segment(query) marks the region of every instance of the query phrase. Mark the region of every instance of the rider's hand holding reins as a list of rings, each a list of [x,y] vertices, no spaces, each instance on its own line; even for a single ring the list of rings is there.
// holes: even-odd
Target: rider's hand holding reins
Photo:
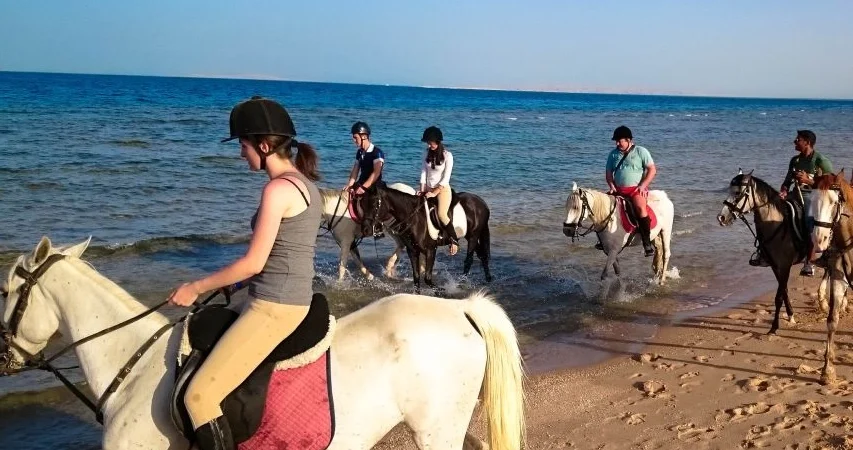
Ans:
[[[184,283],[170,294],[167,300],[174,305],[186,307],[187,306],[192,306],[200,294],[197,289],[195,283]]]
[[[640,184],[636,189],[636,192],[645,198],[647,198],[649,193],[648,188],[649,187],[642,185],[644,184]]]

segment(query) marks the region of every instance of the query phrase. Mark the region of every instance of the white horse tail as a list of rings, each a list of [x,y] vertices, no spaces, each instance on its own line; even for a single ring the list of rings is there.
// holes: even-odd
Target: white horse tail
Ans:
[[[464,309],[467,316],[477,329],[485,342],[487,355],[483,387],[483,405],[487,420],[490,450],[521,450],[525,439],[524,400],[523,382],[525,376],[515,330],[505,311],[489,296],[481,291],[471,295],[466,301]]]

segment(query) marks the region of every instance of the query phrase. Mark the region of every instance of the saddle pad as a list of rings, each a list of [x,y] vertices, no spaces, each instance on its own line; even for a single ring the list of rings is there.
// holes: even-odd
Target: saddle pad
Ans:
[[[634,232],[637,228],[636,224],[632,223],[625,207],[633,207],[626,205],[626,199],[620,197],[618,198],[620,215],[623,228],[629,234]],[[657,225],[656,215],[652,207],[648,204],[647,209],[650,220],[650,230],[655,228]]]
[[[273,371],[269,382],[266,400],[260,425],[252,437],[238,445],[238,450],[266,450],[283,449],[320,450],[328,448],[334,435],[334,414],[331,387],[330,353],[328,349],[320,358],[309,364],[294,368]]]

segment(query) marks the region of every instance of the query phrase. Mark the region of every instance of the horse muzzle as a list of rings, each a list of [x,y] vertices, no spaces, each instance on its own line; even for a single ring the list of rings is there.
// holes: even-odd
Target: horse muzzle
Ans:
[[[718,223],[722,226],[726,226],[731,225],[734,221],[734,216],[732,215],[722,215],[722,214],[717,216]]]
[[[563,234],[568,237],[572,237],[576,235],[577,228],[577,224],[573,224],[565,223],[563,225]]]

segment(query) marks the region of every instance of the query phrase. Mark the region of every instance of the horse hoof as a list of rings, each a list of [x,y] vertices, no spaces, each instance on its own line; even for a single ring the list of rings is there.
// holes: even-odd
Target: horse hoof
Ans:
[[[777,334],[778,328],[773,328],[766,334],[769,336],[776,336]]]
[[[788,316],[788,319],[787,319],[790,324],[795,324],[797,323],[793,315]]]
[[[830,367],[828,368],[824,368],[821,375],[820,380],[821,385],[834,385],[836,382],[836,376],[834,367]]]

